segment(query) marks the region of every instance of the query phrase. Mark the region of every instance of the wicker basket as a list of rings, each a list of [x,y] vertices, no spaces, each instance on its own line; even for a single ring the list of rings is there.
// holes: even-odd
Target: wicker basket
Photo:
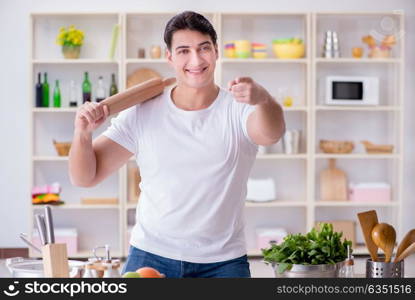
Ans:
[[[71,143],[69,142],[58,142],[54,140],[53,139],[53,143],[57,152],[59,156],[68,156],[71,145]]]
[[[342,141],[324,140],[320,140],[320,149],[325,153],[338,153],[336,154],[343,153],[350,153],[353,151],[354,147],[354,143],[350,141]]]

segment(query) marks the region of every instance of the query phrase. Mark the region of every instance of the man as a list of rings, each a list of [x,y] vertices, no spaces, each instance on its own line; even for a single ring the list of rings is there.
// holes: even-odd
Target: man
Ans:
[[[85,187],[94,186],[123,165],[134,155],[139,166],[142,180],[140,184],[141,194],[137,209],[136,224],[132,232],[129,255],[123,269],[123,273],[145,266],[153,267],[168,277],[250,277],[245,245],[243,212],[246,193],[246,183],[256,155],[258,145],[270,145],[276,143],[285,131],[285,124],[281,107],[262,86],[247,77],[234,78],[228,85],[228,90],[222,89],[214,84],[214,73],[218,52],[216,33],[209,21],[196,12],[184,12],[172,18],[165,28],[164,39],[166,43],[168,62],[174,69],[178,85],[169,88],[161,95],[124,111],[114,118],[110,127],[93,142],[90,134],[105,121],[108,115],[108,107],[95,103],[87,103],[80,107],[76,116],[74,137],[69,159],[69,170],[72,184]]]

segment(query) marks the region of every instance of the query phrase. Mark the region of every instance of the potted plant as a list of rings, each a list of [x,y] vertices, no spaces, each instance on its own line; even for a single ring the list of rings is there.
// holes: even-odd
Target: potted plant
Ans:
[[[334,232],[332,224],[326,223],[319,223],[317,227],[312,229],[308,234],[291,234],[285,237],[282,243],[278,244],[272,244],[269,248],[261,249],[266,264],[270,263],[274,269],[276,277],[337,277],[339,271],[347,257],[347,251],[348,245],[351,249],[351,242],[346,239],[342,240],[342,232]]]
[[[61,27],[56,39],[56,43],[62,47],[62,52],[65,58],[74,59],[79,58],[80,54],[80,50],[83,43],[84,37],[84,31],[77,29],[74,25],[70,25],[69,28]]]

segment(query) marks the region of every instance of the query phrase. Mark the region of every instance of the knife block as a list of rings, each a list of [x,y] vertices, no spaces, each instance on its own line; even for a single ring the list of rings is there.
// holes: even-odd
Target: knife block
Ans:
[[[43,264],[44,272],[44,277],[49,278],[69,278],[69,270],[67,252],[67,248],[66,244],[47,244],[42,247]]]

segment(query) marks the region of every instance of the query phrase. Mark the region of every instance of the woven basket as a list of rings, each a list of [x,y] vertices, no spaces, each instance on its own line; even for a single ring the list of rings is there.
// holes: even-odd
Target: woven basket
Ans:
[[[394,146],[392,145],[377,145],[372,143],[368,141],[361,141],[361,142],[365,147],[367,153],[370,154],[376,154],[393,153],[393,150]]]
[[[57,142],[54,140],[53,139],[53,143],[57,152],[59,156],[68,156],[70,150],[71,144],[70,142]]]
[[[342,141],[324,140],[320,140],[320,149],[325,153],[338,153],[336,154],[342,153],[342,154],[346,153],[350,153],[353,151],[354,147],[354,143],[350,141]]]

